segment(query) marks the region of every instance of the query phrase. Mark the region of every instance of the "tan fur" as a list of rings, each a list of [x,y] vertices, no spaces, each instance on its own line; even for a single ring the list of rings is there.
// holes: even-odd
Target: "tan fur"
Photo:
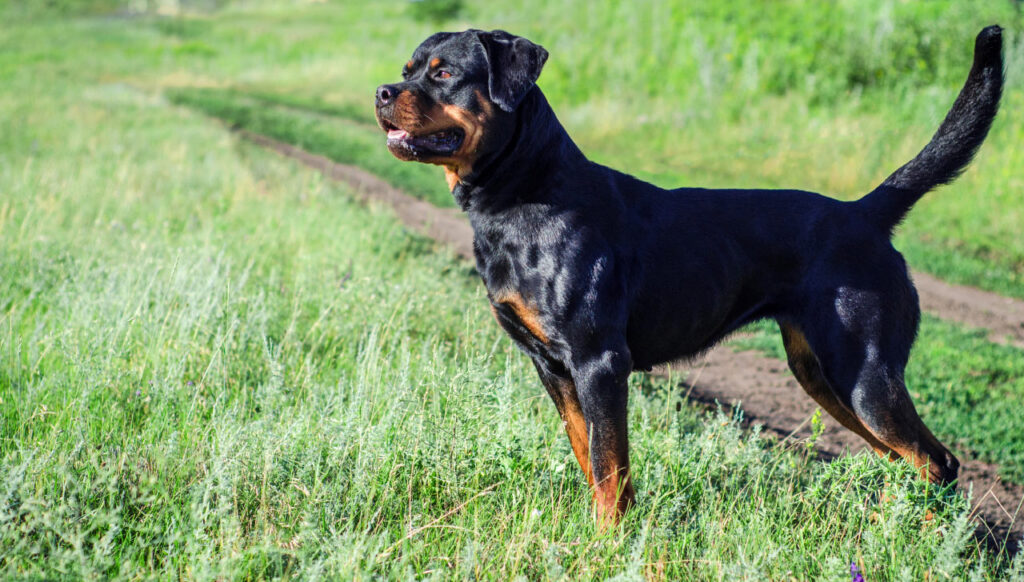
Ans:
[[[522,296],[514,292],[502,296],[495,301],[498,303],[508,305],[513,311],[515,315],[522,325],[533,335],[542,342],[546,344],[549,342],[548,336],[544,331],[541,325],[540,315],[536,308],[526,303]]]
[[[478,91],[476,95],[481,109],[480,113],[475,113],[454,105],[435,105],[428,107],[412,92],[404,91],[396,97],[392,123],[415,136],[423,136],[457,127],[463,130],[465,137],[458,150],[450,156],[419,160],[428,163],[444,166],[445,170],[445,178],[451,191],[462,179],[471,172],[485,134],[487,125],[493,115],[493,104]]]
[[[575,384],[571,380],[560,383],[553,388],[561,395],[560,399],[556,399],[556,405],[575,456],[590,486],[595,486],[590,462],[589,439],[585,421],[576,391]]]
[[[488,123],[493,115],[493,105],[478,91],[476,95],[482,111],[476,114],[453,105],[446,105],[442,108],[446,116],[455,122],[465,133],[465,139],[457,152],[451,157],[451,163],[443,163],[459,180],[471,172]],[[450,182],[450,189],[454,189]]]

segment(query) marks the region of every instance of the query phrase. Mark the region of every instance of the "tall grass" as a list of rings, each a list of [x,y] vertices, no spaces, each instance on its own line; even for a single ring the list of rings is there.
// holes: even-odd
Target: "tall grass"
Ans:
[[[73,84],[18,104],[34,135],[64,137],[35,150],[7,149],[0,175],[9,192],[2,221],[4,311],[0,320],[0,436],[0,567],[8,577],[243,579],[407,577],[656,578],[818,577],[843,575],[852,560],[872,577],[997,577],[1011,564],[975,545],[965,498],[922,484],[908,467],[858,455],[823,466],[740,428],[734,416],[704,414],[683,402],[671,384],[637,380],[631,389],[634,456],[642,500],[621,530],[605,534],[595,531],[585,486],[554,413],[527,364],[490,320],[482,290],[463,265],[407,233],[388,214],[355,206],[344,191],[301,168],[235,140],[218,125],[127,87]]]
[[[983,27],[997,22],[1013,29],[1022,23],[1021,14],[1010,1],[915,3],[890,0],[846,1],[823,4],[806,0],[755,3],[732,1],[709,3],[663,0],[634,4],[607,2],[585,3],[527,0],[477,10],[466,18],[484,27],[505,26],[546,45],[555,57],[547,65],[545,85],[557,101],[573,106],[592,100],[622,100],[622,96],[666,98],[680,106],[709,105],[709,115],[727,103],[730,108],[755,95],[798,93],[817,103],[842,104],[853,92],[888,91],[932,85],[954,87],[961,83],[971,64],[971,39]]]
[[[860,455],[820,464],[741,428],[731,412],[707,415],[683,402],[673,384],[637,378],[631,387],[631,438],[641,501],[619,531],[595,532],[586,489],[555,414],[527,362],[491,322],[484,295],[467,266],[408,233],[385,210],[356,206],[345,189],[234,138],[224,127],[141,88],[235,78],[257,84],[324,71],[329,61],[360,80],[376,74],[351,55],[335,61],[329,46],[385,37],[407,25],[394,5],[229,8],[223,18],[146,21],[134,28],[107,19],[23,21],[0,36],[0,119],[9,120],[0,136],[0,571],[9,579],[115,579],[428,578],[629,579],[846,578],[852,561],[871,579],[1020,579],[1024,564],[981,548],[972,538],[966,498],[920,483],[909,467]],[[364,10],[393,15],[372,31],[353,16]]]

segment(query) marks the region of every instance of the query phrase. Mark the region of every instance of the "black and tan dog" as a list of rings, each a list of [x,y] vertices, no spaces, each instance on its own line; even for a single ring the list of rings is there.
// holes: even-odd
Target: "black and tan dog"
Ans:
[[[746,323],[771,317],[779,323],[792,371],[805,390],[839,422],[865,439],[880,454],[909,461],[934,483],[955,481],[959,463],[920,420],[904,384],[904,371],[920,320],[918,298],[903,258],[889,243],[892,232],[915,202],[933,187],[950,182],[962,171],[984,139],[998,108],[1003,82],[1001,28],[992,25],[977,36],[973,68],[949,114],[921,153],[857,202],[844,202],[797,190],[665,190],[587,160],[567,134],[535,83],[549,54],[541,46],[499,30],[434,34],[419,46],[402,71],[403,82],[377,88],[376,115],[395,157],[443,166],[451,191],[473,224],[475,258],[498,322],[534,363],[563,420],[575,455],[594,491],[595,509],[603,520],[615,521],[633,501],[627,433],[627,378],[631,372],[700,353]]]

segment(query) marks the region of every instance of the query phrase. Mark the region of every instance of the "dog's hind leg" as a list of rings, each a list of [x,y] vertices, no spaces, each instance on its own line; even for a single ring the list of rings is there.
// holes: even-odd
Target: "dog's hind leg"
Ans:
[[[898,456],[910,462],[921,471],[921,476],[936,484],[948,484],[956,480],[959,466],[958,460],[946,447],[941,444],[919,417],[902,378],[902,369],[883,365],[876,366],[868,365],[852,391],[853,410],[875,437],[884,443]]]
[[[854,414],[873,439],[891,450],[893,454],[910,462],[921,471],[922,477],[938,484],[946,484],[956,480],[959,463],[953,454],[937,440],[920,418],[904,383],[904,371],[919,319],[916,296],[908,278],[904,283],[892,278],[884,282],[875,281],[876,289],[866,285],[841,287],[833,294],[828,305],[820,305],[813,318],[818,325],[804,329],[807,341],[820,361],[822,373],[841,404]]]
[[[848,407],[840,401],[824,376],[820,363],[803,334],[795,325],[779,322],[789,367],[803,389],[827,412],[845,427],[863,438],[877,454],[884,456],[891,456],[892,450],[876,438]]]

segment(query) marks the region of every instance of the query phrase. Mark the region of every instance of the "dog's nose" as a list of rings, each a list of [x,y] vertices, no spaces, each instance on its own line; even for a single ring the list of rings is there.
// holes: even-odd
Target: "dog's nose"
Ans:
[[[378,105],[385,105],[389,103],[397,96],[398,92],[396,88],[392,85],[382,85],[377,89],[376,96],[376,101]]]

